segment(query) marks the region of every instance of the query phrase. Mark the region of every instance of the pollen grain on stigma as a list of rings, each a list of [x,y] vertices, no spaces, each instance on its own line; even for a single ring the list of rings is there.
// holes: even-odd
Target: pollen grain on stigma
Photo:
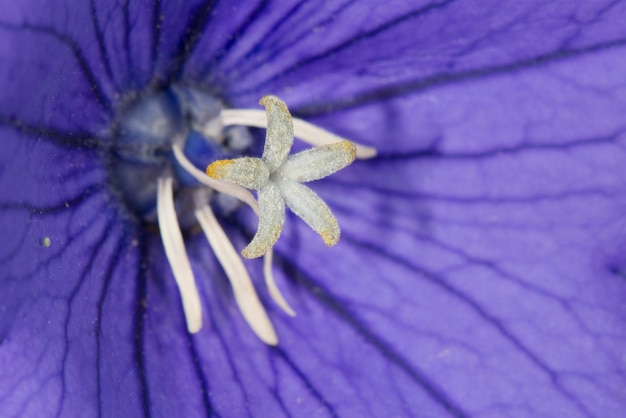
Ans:
[[[256,335],[268,345],[276,345],[279,338],[257,294],[242,260],[219,223],[213,209],[217,200],[228,202],[217,209],[228,211],[234,201],[246,203],[259,217],[261,223],[271,216],[270,233],[260,234],[263,242],[253,255],[257,257],[264,255],[264,276],[270,297],[290,316],[296,315],[278,289],[272,274],[272,246],[281,230],[276,228],[276,217],[284,219],[285,203],[320,234],[328,245],[335,244],[340,234],[333,215],[323,201],[309,189],[299,183],[324,177],[352,162],[355,158],[371,158],[376,154],[373,148],[357,145],[306,122],[291,118],[284,102],[270,95],[262,99],[267,111],[267,121],[261,121],[257,110],[225,109],[212,97],[187,87],[174,86],[164,91],[152,93],[127,107],[117,122],[112,170],[118,189],[131,209],[147,223],[156,222],[180,295],[188,331],[195,334],[202,328],[202,307],[191,264],[186,251],[182,231],[192,225],[199,225],[231,284],[236,302],[244,318]],[[251,142],[245,127],[268,127],[263,160],[254,158],[224,159],[241,153]],[[321,146],[288,157],[294,135],[307,143]],[[216,161],[207,175],[197,167],[207,158]],[[268,190],[257,199],[243,187]],[[239,185],[221,181],[237,172]]]

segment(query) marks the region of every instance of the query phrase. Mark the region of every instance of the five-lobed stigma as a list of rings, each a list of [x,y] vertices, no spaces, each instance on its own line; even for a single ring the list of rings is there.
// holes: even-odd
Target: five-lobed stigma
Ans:
[[[259,298],[241,258],[224,232],[211,208],[208,196],[215,191],[231,196],[247,204],[259,217],[259,227],[252,241],[241,253],[248,258],[264,257],[264,277],[270,296],[290,316],[296,315],[280,292],[272,274],[272,248],[281,233],[285,218],[285,207],[289,208],[319,234],[327,245],[335,245],[339,239],[340,230],[336,219],[328,207],[316,193],[301,183],[323,178],[347,166],[357,158],[371,158],[377,154],[374,148],[353,143],[302,120],[292,119],[284,102],[274,96],[266,96],[260,100],[266,111],[246,109],[222,109],[216,118],[194,118],[194,129],[208,136],[231,125],[268,128],[262,158],[243,157],[229,160],[219,160],[209,165],[205,174],[188,159],[184,151],[184,138],[175,138],[171,146],[173,156],[182,170],[204,187],[193,192],[193,213],[231,284],[236,302],[244,318],[256,335],[268,345],[277,345],[278,338],[272,323]],[[191,264],[187,254],[174,202],[175,178],[166,173],[157,179],[157,215],[161,239],[180,294],[189,333],[199,332],[202,327],[202,307]],[[316,146],[293,155],[288,155],[295,137]],[[258,202],[251,193],[247,189],[257,190]]]
[[[321,236],[326,245],[333,246],[339,241],[340,230],[337,220],[325,202],[312,190],[301,183],[321,179],[346,167],[354,161],[357,152],[356,147],[352,142],[347,140],[306,150],[293,155],[289,155],[294,139],[294,130],[291,116],[284,102],[275,96],[264,96],[259,103],[266,108],[268,125],[264,150],[261,158],[246,157],[228,160],[216,161],[207,167],[206,172],[209,177],[258,191],[259,222],[257,231],[251,243],[242,251],[242,255],[247,258],[261,257],[271,249],[278,239],[285,221],[285,206],[290,209],[316,232]]]

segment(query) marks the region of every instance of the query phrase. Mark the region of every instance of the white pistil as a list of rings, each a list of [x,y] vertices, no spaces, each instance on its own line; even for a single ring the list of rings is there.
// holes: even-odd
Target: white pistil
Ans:
[[[172,148],[176,159],[181,166],[199,182],[213,189],[237,198],[250,206],[258,217],[259,209],[257,201],[248,190],[240,186],[223,182],[213,179],[197,168],[186,158],[179,144],[174,144]],[[284,298],[275,282],[271,268],[273,255],[273,251],[271,250],[264,255],[264,277],[270,295],[277,305],[291,316],[297,315]],[[220,259],[223,269],[227,271],[224,261]],[[207,230],[203,229],[206,235]]]
[[[168,261],[172,269],[181,297],[188,330],[191,333],[197,333],[202,327],[202,310],[198,292],[189,260],[184,245],[182,234],[178,223],[174,206],[172,181],[172,177],[158,178],[157,191],[157,208],[158,220],[161,236]]]
[[[329,208],[315,192],[300,183],[313,181],[326,177],[350,165],[356,157],[357,152],[355,144],[347,140],[309,149],[290,156],[294,133],[293,120],[285,103],[276,96],[264,96],[259,103],[266,108],[267,128],[265,145],[261,159],[246,157],[235,159],[215,161],[207,167],[206,173],[213,178],[257,190],[259,205],[259,219],[257,231],[251,242],[240,253],[246,258],[256,258],[265,255],[274,245],[280,236],[285,220],[285,206],[287,206],[316,232],[329,247],[335,245],[340,237],[340,229],[336,219]]]
[[[339,238],[339,228],[336,220],[324,202],[311,190],[299,183],[324,178],[350,164],[356,158],[365,159],[374,157],[377,153],[374,148],[354,143],[300,119],[292,119],[283,101],[273,96],[266,96],[260,102],[267,110],[222,110],[219,121],[212,120],[204,127],[196,127],[210,136],[226,125],[239,125],[268,128],[262,159],[247,158],[214,162],[206,171],[220,180],[212,178],[195,167],[185,156],[179,144],[175,143],[172,147],[175,158],[185,170],[203,185],[236,198],[248,204],[259,217],[259,229],[252,242],[241,252],[248,258],[264,255],[264,274],[269,293],[276,303],[290,316],[296,315],[282,295],[275,282],[272,272],[273,245],[282,229],[286,204],[322,237],[327,245],[334,245]],[[218,260],[224,269],[233,289],[235,299],[246,321],[260,339],[268,345],[277,345],[278,338],[271,322],[259,299],[245,266],[207,203],[197,196],[195,215]],[[172,177],[158,178],[157,191],[157,212],[162,241],[180,293],[189,333],[197,333],[202,325],[202,312],[200,299],[184,244],[174,205]],[[294,136],[321,148],[304,151],[288,157]],[[250,192],[241,186],[259,190],[259,203]]]
[[[195,215],[199,222],[215,254],[224,269],[233,289],[236,301],[243,315],[247,322],[260,339],[269,345],[275,345],[279,342],[275,331],[257,295],[251,280],[241,259],[215,217],[212,211],[208,205],[204,205],[195,211]]]
[[[294,136],[314,146],[322,146],[345,141],[346,139],[334,134],[301,119],[293,118],[293,122]],[[266,112],[264,110],[250,109],[222,109],[220,115],[224,126],[235,125],[241,125],[262,128],[268,128]],[[368,159],[377,156],[377,151],[375,148],[353,142],[356,147],[356,159]]]

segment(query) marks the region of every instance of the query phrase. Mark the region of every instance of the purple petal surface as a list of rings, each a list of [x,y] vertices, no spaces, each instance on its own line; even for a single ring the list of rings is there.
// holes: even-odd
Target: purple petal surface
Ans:
[[[621,2],[498,2],[494,1],[388,2],[167,2],[29,2],[4,2],[0,28],[0,141],[0,264],[0,416],[319,416],[620,417],[626,405],[626,288],[626,261],[623,129],[626,112],[625,5]],[[205,305],[204,329],[196,336],[187,335],[179,297],[158,234],[129,217],[108,178],[107,131],[122,96],[150,85],[177,81],[208,86],[229,103],[252,108],[263,94],[278,94],[299,114],[339,134],[379,148],[379,158],[361,162],[312,186],[329,204],[342,226],[342,241],[328,250],[306,226],[291,215],[276,249],[275,275],[299,315],[291,320],[273,307],[262,285],[259,262],[246,262],[281,338],[278,348],[267,348],[252,335],[237,309],[228,283],[202,235],[187,236],[187,246]],[[221,221],[240,249],[246,244],[256,223],[247,211]]]

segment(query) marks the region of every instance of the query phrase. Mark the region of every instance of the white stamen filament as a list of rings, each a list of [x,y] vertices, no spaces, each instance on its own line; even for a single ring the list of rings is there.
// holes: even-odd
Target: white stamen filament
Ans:
[[[279,342],[275,331],[257,295],[249,275],[241,259],[215,217],[209,205],[205,205],[195,211],[195,215],[199,222],[215,254],[224,269],[233,289],[236,301],[243,315],[247,322],[260,339],[269,345],[275,345]]]
[[[157,191],[157,209],[159,228],[168,261],[172,269],[181,298],[185,315],[188,331],[195,334],[202,328],[202,310],[198,292],[188,257],[184,246],[184,242],[175,211],[173,196],[172,177],[158,178]]]
[[[211,178],[203,172],[195,167],[186,157],[179,144],[174,144],[172,147],[175,157],[181,166],[199,182],[209,187],[234,197],[249,205],[258,217],[259,212],[258,203],[251,193],[246,189],[240,186],[219,181]],[[286,312],[289,316],[295,316],[295,312],[286,301],[277,286],[271,268],[271,264],[273,256],[272,249],[264,257],[264,275],[266,284],[270,295],[277,305]],[[225,262],[219,259],[226,272],[227,268],[223,263]],[[207,230],[203,229],[207,235]],[[237,259],[241,262],[238,255]]]
[[[294,136],[314,146],[321,146],[335,143],[347,140],[346,139],[305,121],[297,118],[293,118]],[[267,128],[267,118],[265,110],[249,109],[222,109],[220,115],[224,126],[235,125],[241,125],[262,128]],[[355,158],[362,159],[374,158],[377,154],[376,148],[352,142],[356,145],[357,152]]]
[[[264,274],[266,285],[271,296],[277,305],[283,309],[289,316],[295,317],[296,313],[287,302],[282,295],[276,284],[273,276],[272,269],[273,251],[271,250],[265,254],[264,259]]]
[[[223,182],[213,179],[197,168],[186,158],[179,144],[174,144],[172,147],[174,155],[177,160],[185,170],[201,183],[213,189],[239,199],[249,205],[255,212],[258,216],[258,203],[250,191],[240,186]]]

